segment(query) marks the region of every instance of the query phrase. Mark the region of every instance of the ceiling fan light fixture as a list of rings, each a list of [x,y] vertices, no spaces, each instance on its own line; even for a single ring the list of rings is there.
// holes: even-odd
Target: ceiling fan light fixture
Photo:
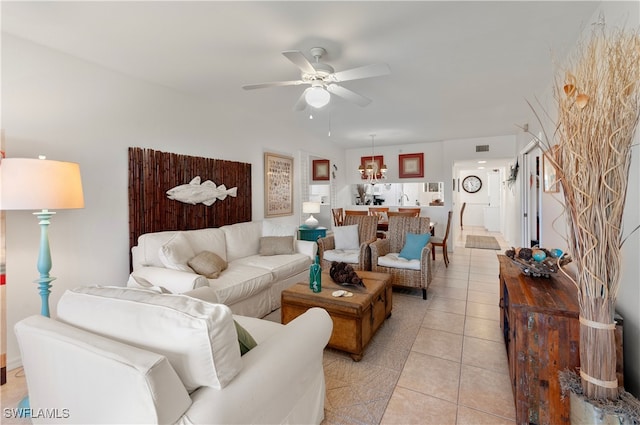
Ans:
[[[321,86],[316,86],[308,89],[305,94],[305,100],[308,105],[315,108],[321,108],[325,106],[329,103],[330,99],[330,93]]]

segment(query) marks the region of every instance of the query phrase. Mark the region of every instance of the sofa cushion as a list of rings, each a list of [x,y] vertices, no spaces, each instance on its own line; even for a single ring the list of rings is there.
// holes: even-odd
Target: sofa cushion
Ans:
[[[191,247],[196,255],[203,251],[209,251],[214,253],[227,262],[226,243],[225,232],[219,228],[202,228],[204,229],[191,230],[182,232],[188,240]]]
[[[262,223],[262,236],[292,236],[295,238],[297,237],[298,227],[294,225],[282,224],[277,223],[271,220],[264,220]]]
[[[266,236],[260,238],[260,242],[259,253],[262,256],[267,256],[289,254],[294,254],[294,240],[293,236]]]
[[[82,287],[65,291],[58,304],[58,319],[71,325],[166,356],[189,392],[201,386],[209,386],[220,389],[227,385],[241,370],[242,364],[232,313],[226,305],[208,303],[188,296],[173,294],[158,294],[148,290],[117,287]]]
[[[216,279],[228,266],[227,262],[216,254],[210,251],[202,251],[193,258],[189,260],[188,264],[196,273],[204,276],[210,279]]]
[[[254,267],[243,264],[239,261],[229,262],[229,267],[220,275],[218,279],[210,280],[210,286],[216,297],[218,302],[227,305],[231,305],[257,294],[267,289],[273,281],[273,277],[270,271],[264,268]],[[264,258],[276,258],[274,257],[261,257]]]
[[[178,232],[164,244],[161,247],[158,254],[164,266],[171,269],[183,271],[193,272],[192,268],[188,266],[188,261],[196,255],[191,246],[187,238],[183,232]]]
[[[420,259],[422,250],[429,241],[430,233],[422,234],[406,233],[405,243],[398,256],[409,260],[416,259]]]
[[[359,248],[359,244],[358,225],[357,224],[353,225],[343,226],[338,226],[334,228],[334,233],[335,249],[353,250]]]
[[[238,260],[234,263],[262,269],[265,269],[270,272],[274,281],[281,281],[285,279],[308,269],[312,259],[306,255],[296,253],[289,255],[262,256],[257,255],[246,257]]]
[[[220,227],[225,233],[227,256],[226,260],[230,263],[240,258],[258,254],[259,250],[259,240],[261,236],[262,226],[262,222],[244,222]]]

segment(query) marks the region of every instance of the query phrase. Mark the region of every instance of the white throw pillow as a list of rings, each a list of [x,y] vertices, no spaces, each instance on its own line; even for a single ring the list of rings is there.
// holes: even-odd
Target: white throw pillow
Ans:
[[[188,261],[197,255],[193,250],[186,237],[182,232],[178,232],[162,246],[159,251],[159,257],[165,267],[172,269],[190,272],[194,272],[192,268],[188,266]]]
[[[167,358],[189,392],[205,385],[219,389],[224,387],[240,372],[242,365],[236,331],[230,309],[226,305],[209,303],[185,295],[173,294],[158,294],[148,290],[118,287],[80,287],[63,293],[57,307],[58,320],[79,328],[163,355]]]
[[[338,226],[334,227],[334,233],[335,249],[352,250],[359,249],[359,244],[358,225],[357,224],[353,225],[343,226]]]

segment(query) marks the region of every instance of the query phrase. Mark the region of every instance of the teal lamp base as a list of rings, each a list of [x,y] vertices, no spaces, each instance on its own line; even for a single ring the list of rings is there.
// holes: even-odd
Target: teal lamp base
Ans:
[[[51,283],[56,278],[49,275],[52,265],[48,233],[48,229],[51,217],[56,213],[47,210],[43,210],[34,214],[39,220],[41,230],[40,241],[39,254],[37,266],[40,276],[41,277],[33,282],[38,284],[39,292],[41,299],[41,316],[50,317],[49,304],[49,298]],[[25,418],[31,417],[31,411],[29,397],[27,396],[22,399],[18,405],[18,417]]]

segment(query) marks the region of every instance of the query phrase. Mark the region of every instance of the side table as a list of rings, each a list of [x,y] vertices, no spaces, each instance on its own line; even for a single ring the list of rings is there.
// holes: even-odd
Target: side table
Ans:
[[[299,239],[302,240],[311,241],[315,242],[319,238],[327,237],[326,236],[327,227],[308,228],[301,226],[299,229]]]

